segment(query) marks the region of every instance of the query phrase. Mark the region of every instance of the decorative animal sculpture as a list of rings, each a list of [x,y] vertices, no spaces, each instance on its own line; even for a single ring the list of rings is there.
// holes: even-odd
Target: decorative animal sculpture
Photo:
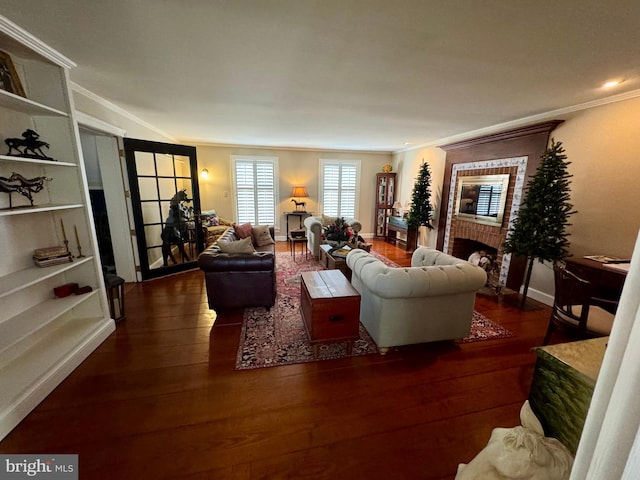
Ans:
[[[294,202],[296,210],[304,213],[306,210],[306,202],[301,202],[297,201],[294,199],[290,200],[293,202]]]
[[[49,148],[49,143],[39,140],[39,134],[33,130],[27,129],[22,134],[23,138],[9,138],[5,139],[5,142],[9,148],[9,150],[6,155],[16,155],[15,151],[18,156],[41,159],[55,160],[42,152],[42,147]],[[21,151],[20,147],[24,147]]]
[[[542,426],[526,400],[521,410],[520,415],[522,426],[510,428],[495,428],[486,447],[469,463],[459,465],[455,480],[507,480],[511,479],[526,480],[565,480],[569,478],[573,461],[573,457],[569,451],[561,442],[554,438],[545,437]]]
[[[9,193],[9,208],[12,208],[12,202],[11,193],[18,193],[29,199],[31,206],[34,204],[32,194],[40,192],[44,187],[44,181],[51,181],[52,178],[41,176],[28,179],[18,173],[13,172],[10,177],[0,177],[0,192]]]
[[[172,197],[168,215],[165,221],[165,225],[161,233],[162,244],[163,265],[167,267],[169,258],[174,264],[178,263],[172,251],[172,246],[176,245],[183,261],[190,261],[189,257],[184,247],[184,243],[188,234],[189,223],[191,220],[191,209],[185,205],[192,200],[187,197],[186,190],[181,190]]]

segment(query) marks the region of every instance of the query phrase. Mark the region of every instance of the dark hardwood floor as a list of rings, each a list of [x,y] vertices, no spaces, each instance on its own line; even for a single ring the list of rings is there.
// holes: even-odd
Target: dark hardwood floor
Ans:
[[[445,342],[398,348],[386,354],[244,371],[234,370],[243,311],[215,313],[207,309],[203,277],[199,270],[126,287],[126,321],[119,323],[116,331],[0,444],[1,453],[79,453],[81,479],[391,479],[453,479],[459,462],[468,462],[485,446],[493,427],[519,425],[519,409],[528,395],[535,359],[530,349],[542,342],[550,310],[541,304],[521,311],[509,296],[477,296],[476,309],[516,334],[513,338],[465,344]],[[409,265],[411,255],[386,243],[374,241],[374,249],[402,265]],[[278,243],[278,251],[287,251],[286,243]]]

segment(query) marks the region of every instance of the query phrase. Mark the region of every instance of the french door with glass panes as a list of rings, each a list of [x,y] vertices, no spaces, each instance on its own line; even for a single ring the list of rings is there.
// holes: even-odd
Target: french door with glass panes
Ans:
[[[203,249],[203,235],[200,220],[200,205],[197,170],[196,147],[124,138],[124,143],[141,272],[142,279],[146,280],[182,271],[196,267],[197,258]]]

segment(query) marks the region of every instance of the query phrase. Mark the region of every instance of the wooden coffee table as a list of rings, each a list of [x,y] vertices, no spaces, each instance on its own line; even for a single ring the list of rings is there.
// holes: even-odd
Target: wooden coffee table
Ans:
[[[351,353],[353,340],[359,339],[360,295],[344,276],[340,270],[301,272],[301,312],[307,333],[314,350],[314,358],[316,358],[319,344],[347,342],[347,354]]]
[[[319,247],[319,260],[322,266],[330,270],[337,269],[341,271],[350,282],[352,273],[346,263],[346,259],[339,257],[335,257],[331,255],[330,251],[333,247],[327,244],[321,244]]]

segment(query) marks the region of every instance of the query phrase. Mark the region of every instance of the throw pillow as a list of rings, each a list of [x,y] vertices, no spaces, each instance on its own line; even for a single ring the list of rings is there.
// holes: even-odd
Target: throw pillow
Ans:
[[[251,242],[251,238],[248,237],[241,240],[231,242],[223,241],[218,241],[217,244],[221,252],[226,253],[252,253],[255,251],[253,246]]]
[[[335,222],[337,218],[338,217],[325,216],[327,215],[322,214],[322,227],[327,226]]]
[[[252,232],[254,244],[259,247],[276,243],[271,236],[268,226],[257,226],[252,228]]]
[[[252,227],[251,223],[247,222],[247,223],[240,225],[238,225],[234,223],[233,227],[238,238],[242,239],[247,238],[251,238],[252,234]]]

